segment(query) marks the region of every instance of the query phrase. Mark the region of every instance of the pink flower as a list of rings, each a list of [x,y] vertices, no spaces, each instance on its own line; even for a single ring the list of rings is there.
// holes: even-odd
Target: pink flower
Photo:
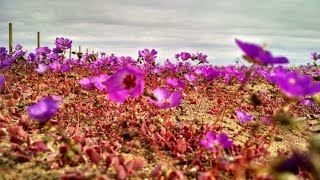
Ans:
[[[145,49],[143,50],[139,50],[138,55],[139,53],[139,57],[145,58],[143,59],[148,63],[154,63],[157,56],[156,57],[157,51],[153,49],[150,52],[149,49]]]
[[[32,105],[28,107],[27,111],[28,111],[29,116],[35,119],[43,122],[48,120],[52,117],[57,113],[59,103],[63,100],[62,99],[60,96],[51,96],[47,97],[44,97],[39,100],[38,103]]]
[[[197,81],[198,79],[198,77],[191,74],[186,74],[185,73],[184,78],[191,83],[193,83]]]
[[[106,86],[104,85],[108,78],[109,77],[105,74],[102,74],[99,76],[91,78],[91,84],[92,82],[95,87],[96,88],[100,91],[105,90],[106,88]]]
[[[180,56],[183,61],[185,61],[191,58],[192,57],[190,53],[186,52],[182,52],[181,51]]]
[[[184,82],[181,80],[177,78],[169,78],[171,77],[167,78],[166,83],[167,81],[167,84],[173,88],[182,89],[185,87],[185,82]]]
[[[124,102],[129,96],[133,97],[137,97],[141,95],[143,93],[144,87],[144,72],[138,69],[131,66],[127,66],[120,69],[115,73],[106,81],[106,85],[109,99],[115,102]]]
[[[264,65],[283,64],[285,64],[289,62],[287,58],[282,56],[275,57],[268,51],[263,49],[263,47],[259,45],[252,43],[244,42],[240,40],[236,39],[235,38],[236,43],[245,54],[243,57],[248,61],[254,63]]]
[[[232,146],[233,142],[228,136],[227,134],[223,133],[222,133],[219,135],[218,135],[214,132],[209,131],[206,133],[206,137],[200,141],[201,144],[207,148],[214,152],[217,150],[217,147],[220,147],[224,149],[230,148]]]
[[[87,78],[82,78],[84,79],[79,80],[79,84],[86,89],[93,89],[93,86],[94,88],[92,81],[91,83],[91,79]]]
[[[152,91],[152,93],[156,99],[156,100],[149,98],[149,101],[158,106],[162,108],[170,108],[174,107],[179,106],[183,98],[181,92],[177,91],[175,91],[171,93],[165,88],[156,88],[156,89]]]
[[[239,121],[242,122],[248,122],[254,119],[255,118],[251,115],[248,115],[246,112],[238,110],[236,110],[236,114]]]

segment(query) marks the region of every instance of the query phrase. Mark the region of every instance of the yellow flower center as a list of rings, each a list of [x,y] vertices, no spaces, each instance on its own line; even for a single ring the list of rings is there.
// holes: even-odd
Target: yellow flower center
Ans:
[[[289,78],[289,83],[293,85],[296,83],[296,80],[292,78]]]

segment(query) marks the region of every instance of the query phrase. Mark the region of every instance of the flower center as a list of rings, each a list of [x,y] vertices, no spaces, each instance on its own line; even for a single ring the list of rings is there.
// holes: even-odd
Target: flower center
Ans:
[[[130,74],[128,75],[123,79],[122,83],[124,84],[125,88],[126,89],[130,89],[135,87],[136,85],[136,78],[137,80],[136,76]]]
[[[289,81],[290,84],[294,85],[296,82],[296,80],[292,78],[290,78]]]

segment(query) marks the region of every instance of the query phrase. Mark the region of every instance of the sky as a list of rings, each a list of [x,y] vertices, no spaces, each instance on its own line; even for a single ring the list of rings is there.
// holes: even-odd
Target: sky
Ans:
[[[80,44],[83,52],[87,47],[91,51],[103,51],[109,54],[114,53],[120,56],[131,56],[135,58],[138,56],[138,50],[146,48],[158,50],[158,61],[163,61],[168,58],[174,60],[174,54],[184,51],[192,53],[201,52],[208,55],[208,59],[211,64],[218,65],[234,64],[235,60],[242,57],[242,53],[234,42],[235,38],[259,44],[266,44],[268,49],[276,56],[286,56],[291,64],[300,65],[311,61],[308,55],[312,52],[320,52],[320,0],[112,0],[76,0],[0,0],[0,46],[8,47],[8,22],[13,23],[13,42],[22,44],[31,53],[37,46],[37,32],[41,32],[41,46],[53,47],[55,37],[65,37],[73,40],[73,50],[77,49]]]

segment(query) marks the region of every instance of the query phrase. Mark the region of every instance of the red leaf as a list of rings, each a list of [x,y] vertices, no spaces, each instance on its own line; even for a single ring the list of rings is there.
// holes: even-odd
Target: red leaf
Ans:
[[[122,180],[126,178],[127,176],[125,169],[122,165],[117,166],[115,167],[117,174],[117,179]]]
[[[183,139],[178,139],[176,142],[176,147],[175,149],[176,153],[183,154],[186,152],[187,148],[187,142]]]
[[[140,157],[136,158],[127,162],[125,165],[126,170],[128,175],[132,175],[137,171],[143,168],[144,166],[144,159]]]
[[[171,172],[168,178],[168,180],[184,180],[185,178],[182,173],[182,172],[178,170],[175,170]]]
[[[89,147],[91,148],[86,149],[85,151],[86,153],[89,157],[91,161],[92,162],[96,164],[98,164],[101,159],[101,157],[97,151],[93,148]]]

